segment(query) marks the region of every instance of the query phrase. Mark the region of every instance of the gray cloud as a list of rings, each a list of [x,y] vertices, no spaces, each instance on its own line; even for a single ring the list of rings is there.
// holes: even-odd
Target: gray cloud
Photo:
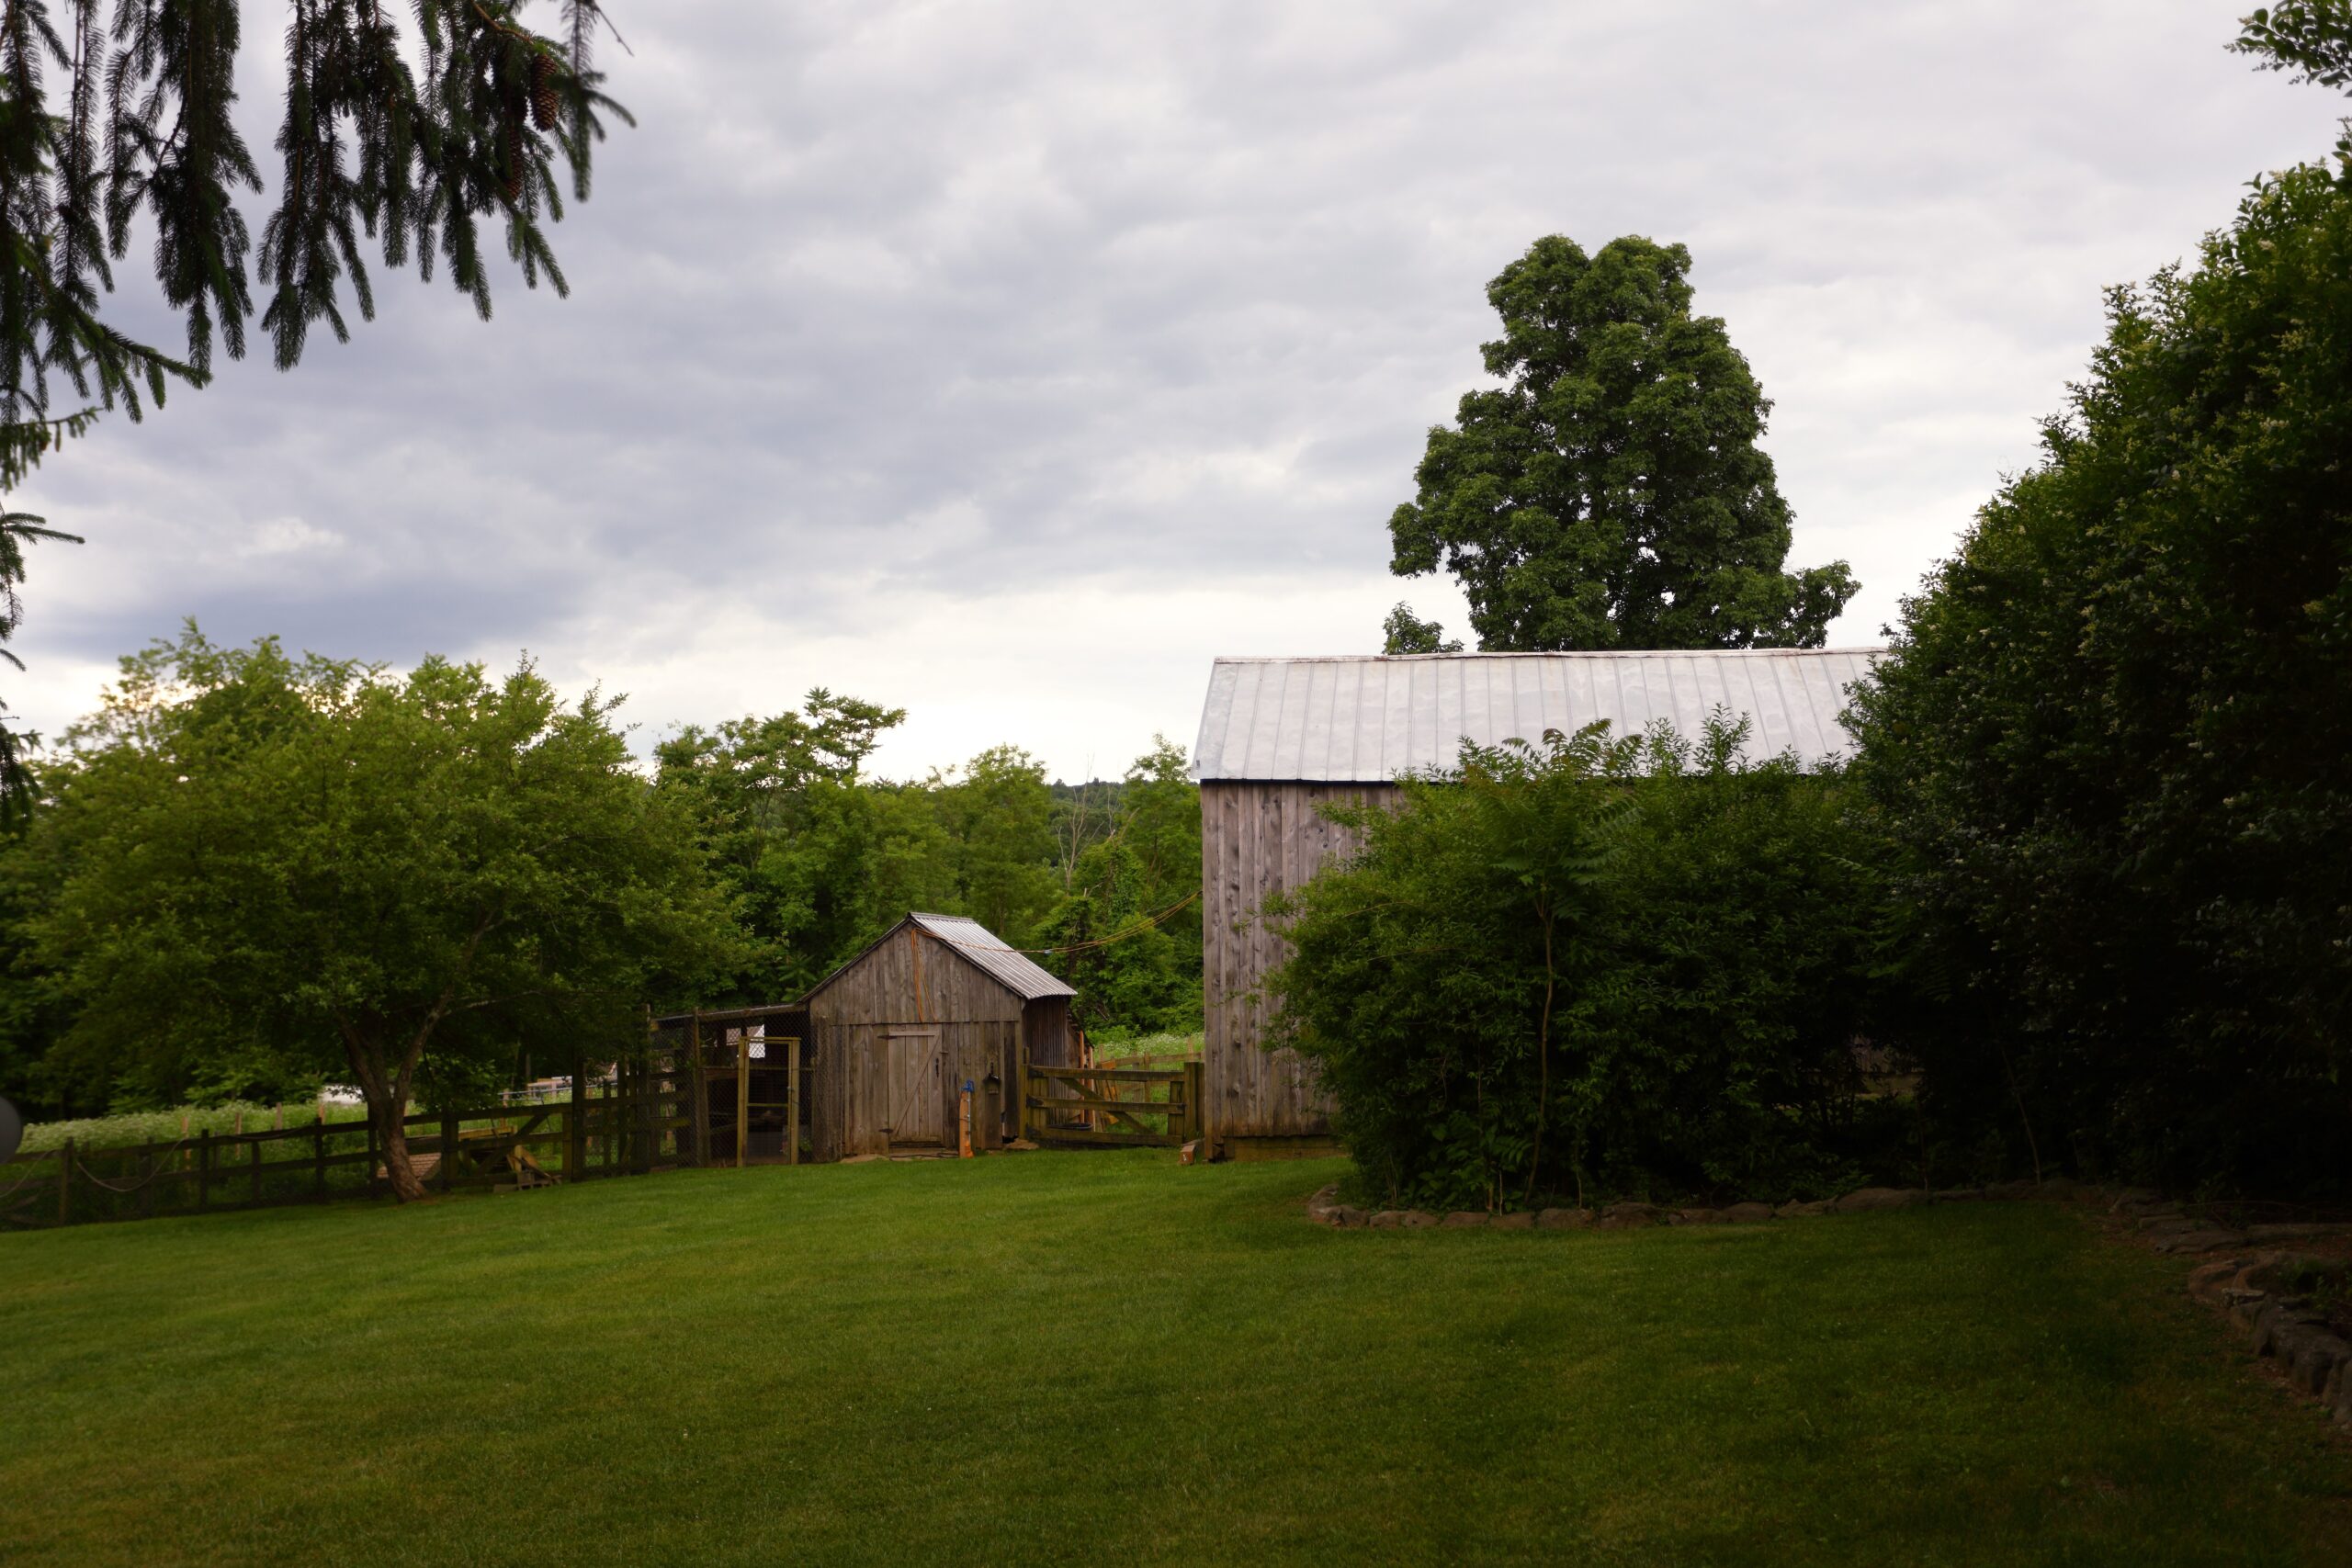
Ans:
[[[504,660],[527,646],[565,681],[628,689],[646,728],[782,705],[819,682],[908,705],[916,716],[884,760],[908,773],[1010,737],[1067,772],[1122,766],[1159,728],[1188,739],[1211,654],[1363,649],[1400,594],[1460,622],[1449,586],[1385,580],[1385,513],[1408,492],[1422,431],[1477,378],[1486,279],[1537,235],[1645,233],[1692,246],[1702,308],[1724,317],[1778,403],[1770,442],[1798,518],[1797,560],[1849,558],[1867,585],[1839,633],[1865,641],[2033,441],[2100,329],[2099,288],[2190,253],[2253,173],[2321,152],[2340,106],[2225,55],[2231,9],[2193,4],[1389,5],[673,4],[614,6],[635,56],[606,51],[615,89],[643,122],[607,145],[594,197],[558,231],[573,299],[507,288],[489,328],[446,288],[386,285],[381,320],[287,378],[249,363],[137,428],[118,421],[42,472],[23,500],[93,542],[39,554],[16,706],[51,727],[88,706],[111,659],[193,614],[222,638],[275,631],[321,650],[406,661],[429,649]],[[264,147],[275,85],[261,47],[246,95]]]

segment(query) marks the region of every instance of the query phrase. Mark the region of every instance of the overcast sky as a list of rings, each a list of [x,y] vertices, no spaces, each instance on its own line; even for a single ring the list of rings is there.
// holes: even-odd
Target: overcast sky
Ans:
[[[566,687],[626,691],[641,744],[677,724],[785,708],[818,684],[910,709],[879,764],[909,776],[1012,740],[1065,776],[1114,775],[1160,731],[1190,746],[1213,655],[1376,651],[1382,615],[1401,596],[1460,631],[1464,611],[1448,579],[1390,579],[1385,516],[1408,495],[1424,434],[1479,377],[1487,280],[1545,232],[1594,247],[1629,231],[1690,247],[1699,310],[1723,317],[1776,404],[1766,443],[1797,520],[1792,564],[1849,559],[1864,587],[1831,640],[1867,643],[2034,439],[2101,331],[2101,289],[2192,254],[2255,173],[2323,153],[2344,102],[2228,55],[2236,0],[2007,0],[1846,3],[1114,4],[610,0],[634,57],[606,49],[613,90],[640,118],[604,150],[595,196],[556,231],[572,298],[507,285],[487,326],[447,287],[379,285],[379,319],[287,376],[249,362],[136,427],[118,419],[50,464],[16,501],[90,540],[36,551],[11,705],[51,730],[89,708],[118,657],[196,615],[209,635],[406,663],[431,650],[509,665],[526,649]],[[276,21],[255,4],[246,22],[248,137],[266,162],[277,108]]]

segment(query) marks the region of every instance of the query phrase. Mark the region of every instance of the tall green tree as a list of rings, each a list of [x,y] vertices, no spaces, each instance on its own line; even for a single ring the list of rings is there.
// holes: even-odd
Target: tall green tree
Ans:
[[[655,748],[661,784],[684,800],[732,896],[750,945],[722,999],[741,1003],[770,1002],[797,995],[910,909],[956,904],[952,844],[930,790],[865,780],[863,768],[884,734],[905,719],[905,713],[819,688],[797,712],[731,721],[711,729],[690,726]]]
[[[1980,1026],[1951,1032],[1930,1062],[1929,1089],[2005,1122],[2014,1103],[2043,1153],[2169,1185],[2347,1189],[2344,1155],[2352,1117],[2352,159],[2260,178],[2229,228],[2207,237],[2199,264],[2109,294],[2108,334],[2065,412],[2044,425],[2041,465],[2005,486],[1904,613],[1891,659],[1857,695],[1858,776],[1902,848],[1915,967]]]
[[[1200,1028],[1202,1018],[1201,821],[1198,786],[1189,778],[1189,759],[1182,748],[1156,736],[1154,749],[1131,764],[1119,786],[1117,809],[1105,834],[1079,854],[1065,897],[1041,931],[1042,941],[1057,949],[1047,964],[1077,987],[1076,1014],[1089,1031],[1187,1032]]]
[[[279,368],[298,364],[316,325],[347,339],[350,310],[372,318],[375,296],[363,251],[377,247],[386,268],[443,273],[486,320],[492,311],[490,227],[527,283],[568,288],[545,228],[562,217],[565,184],[575,200],[589,196],[593,148],[624,110],[603,92],[592,49],[604,18],[598,0],[560,0],[552,34],[535,32],[523,18],[530,0],[412,0],[409,28],[382,0],[289,0],[283,42],[279,176],[256,256],[241,195],[265,188],[261,170],[235,122],[244,0],[11,0],[0,13],[0,493],[14,489],[41,457],[106,409],[137,419],[175,382],[204,384],[218,349],[242,358],[261,285],[260,321]],[[185,324],[186,348],[175,354],[134,339],[108,321],[102,308],[137,228],[152,230],[153,276],[164,306]],[[31,783],[15,741],[0,738],[0,801],[20,815]]]
[[[124,682],[85,742],[58,812],[68,819],[74,854],[54,903],[32,923],[38,954],[75,1008],[62,1064],[138,1082],[155,1100],[175,1097],[210,1065],[240,1056],[355,1081],[366,1099],[396,1195],[420,1196],[401,1123],[412,1095],[426,1089],[452,1098],[517,1068],[520,1055],[607,1060],[643,1038],[635,1009],[656,992],[680,993],[729,958],[733,931],[684,810],[638,774],[606,702],[593,695],[569,706],[526,665],[495,683],[479,667],[428,659],[403,678],[349,661],[288,659],[268,639],[242,651],[215,649],[193,630],[126,666]]]
[[[1692,315],[1689,251],[1628,235],[1590,255],[1566,237],[1542,238],[1487,287],[1504,333],[1482,348],[1487,370],[1505,385],[1464,395],[1454,426],[1432,428],[1418,472],[1418,495],[1391,516],[1392,570],[1403,577],[1449,570],[1468,594],[1473,629],[1487,651],[1815,647],[1858,586],[1844,562],[1787,572],[1792,518],[1760,441],[1770,403],[1719,318]],[[1408,615],[1387,628],[1426,652],[1441,634]]]
[[[1042,925],[1057,902],[1059,888],[1054,867],[1057,848],[1053,830],[1054,804],[1042,764],[1017,746],[1002,745],[983,750],[960,770],[961,777],[939,780],[935,787],[942,822],[949,837],[951,863],[962,910],[1012,946],[1036,946]]]

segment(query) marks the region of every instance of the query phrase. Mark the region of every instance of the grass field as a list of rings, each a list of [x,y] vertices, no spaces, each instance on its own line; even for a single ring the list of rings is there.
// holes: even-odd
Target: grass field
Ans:
[[[1300,1200],[1336,1173],[1329,1163],[1182,1168],[1159,1151],[692,1173],[415,1207],[343,1205],[0,1236],[0,1559],[11,1563],[322,1562],[355,1563],[1493,1560],[1651,1563],[2344,1563],[2352,1546],[2352,1452],[2309,1406],[2267,1385],[2179,1289],[2183,1267],[2104,1242],[2059,1207],[1960,1205],[1771,1224],[1635,1233],[1326,1232],[1301,1222]]]

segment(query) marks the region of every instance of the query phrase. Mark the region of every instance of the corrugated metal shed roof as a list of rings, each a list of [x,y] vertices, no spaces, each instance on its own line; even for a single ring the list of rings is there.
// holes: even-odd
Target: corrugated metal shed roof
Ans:
[[[1025,954],[1013,950],[988,930],[968,918],[915,912],[910,919],[939,940],[955,947],[968,960],[1026,1000],[1056,996],[1076,996],[1074,987],[1046,970]]]
[[[969,918],[913,912],[811,987],[793,1006],[805,1009],[816,996],[911,923],[955,949],[981,970],[1027,1001],[1053,996],[1075,996],[1076,990]]]
[[[1749,754],[1761,757],[1792,749],[1808,766],[1853,750],[1851,738],[1838,720],[1850,684],[1867,672],[1882,649],[1850,649],[1472,654],[1281,659],[1218,659],[1214,664],[1193,761],[1199,780],[1385,782],[1403,773],[1453,767],[1463,739],[1490,746],[1513,738],[1539,743],[1546,728],[1571,733],[1600,718],[1619,734],[1637,733],[1662,719],[1693,739],[1717,705],[1750,719]]]

